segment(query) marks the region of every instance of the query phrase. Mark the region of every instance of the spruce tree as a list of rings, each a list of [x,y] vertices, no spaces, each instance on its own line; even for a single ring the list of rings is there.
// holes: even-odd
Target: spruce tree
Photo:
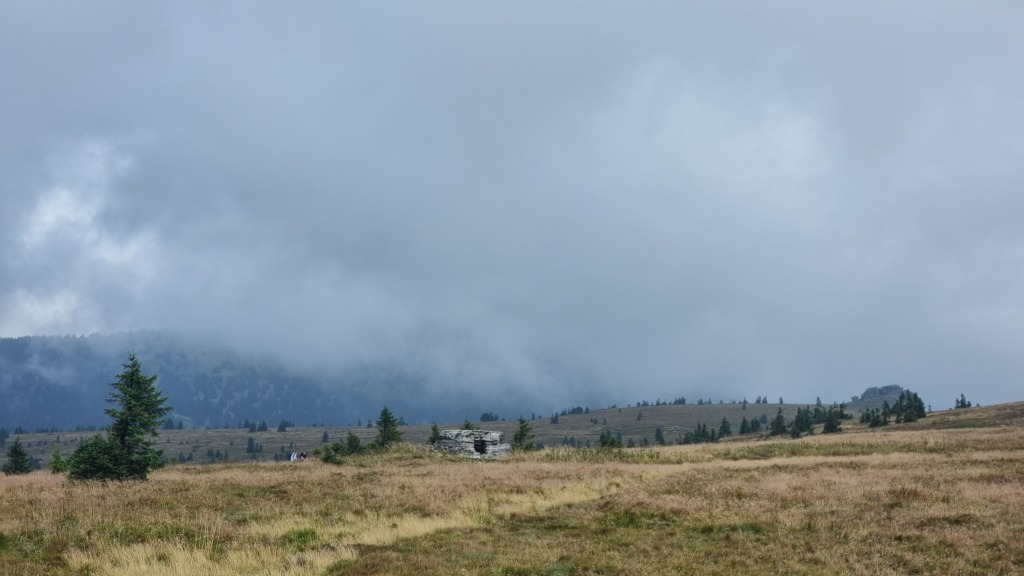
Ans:
[[[782,408],[778,408],[777,416],[772,420],[768,435],[773,436],[782,435],[789,432],[789,428],[786,426],[785,419]]]
[[[110,384],[113,390],[108,402],[117,406],[104,410],[113,420],[106,437],[98,436],[82,442],[69,458],[69,476],[74,479],[146,480],[150,471],[163,465],[162,452],[153,448],[150,438],[158,434],[157,430],[171,409],[166,403],[167,399],[155,385],[157,375],[147,376],[142,373],[141,364],[134,353],[130,353],[117,382]]]
[[[534,437],[530,423],[521,416],[519,419],[519,426],[513,437],[512,446],[513,450],[530,451],[535,449]]]
[[[53,474],[58,474],[66,472],[68,467],[67,462],[63,457],[63,455],[59,447],[54,447],[51,454],[49,465],[50,469]]]
[[[158,428],[172,407],[166,406],[167,399],[155,385],[157,375],[147,376],[143,374],[141,364],[133,351],[123,365],[124,370],[118,377],[117,382],[111,384],[113,391],[108,401],[118,407],[105,409],[105,413],[114,420],[108,433],[120,445],[128,459],[126,463],[129,478],[146,479],[149,471],[162,466],[162,452],[153,448],[150,438],[158,435]]]
[[[730,436],[732,432],[731,424],[726,417],[723,417],[722,421],[719,428],[719,437],[723,437]]]
[[[761,430],[761,425],[760,420],[756,419],[750,420],[750,426],[749,433],[759,433]]]
[[[838,416],[833,409],[829,409],[826,414],[823,431],[827,434],[832,433],[837,433],[842,431]]]
[[[440,429],[436,423],[432,423],[430,436],[428,438],[427,443],[432,445],[440,440],[441,436]]]
[[[7,461],[2,469],[5,475],[26,474],[33,471],[34,467],[25,450],[21,442],[20,437],[16,437],[14,442],[7,452]]]
[[[346,436],[345,450],[348,455],[357,455],[364,452],[364,448],[359,437],[350,431]]]
[[[385,405],[381,410],[377,420],[376,426],[378,430],[377,444],[383,449],[402,440],[402,434],[398,428],[398,421],[392,412]]]

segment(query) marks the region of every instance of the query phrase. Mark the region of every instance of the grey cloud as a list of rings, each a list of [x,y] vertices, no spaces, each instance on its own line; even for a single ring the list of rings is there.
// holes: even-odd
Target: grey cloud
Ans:
[[[158,7],[116,3],[12,5],[0,9],[0,70],[15,89],[0,92],[1,152],[4,251],[0,297],[6,333],[164,327],[207,331],[308,364],[400,361],[429,375],[434,385],[483,390],[518,385],[567,403],[582,394],[619,402],[683,394],[841,399],[867,386],[896,383],[911,387],[938,406],[965,389],[984,402],[1018,399],[1024,292],[1021,169],[1021,9],[1009,3],[968,8],[956,2],[869,3],[843,7],[805,3],[682,6],[670,3],[461,4],[281,7],[266,2]],[[60,186],[97,203],[87,229],[71,227],[31,247],[23,244],[36,212]],[[76,165],[93,145],[132,166],[98,183],[84,184]]]

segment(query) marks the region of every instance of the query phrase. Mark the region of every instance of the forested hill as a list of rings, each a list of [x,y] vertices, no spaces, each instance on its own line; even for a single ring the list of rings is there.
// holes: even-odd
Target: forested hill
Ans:
[[[115,379],[129,351],[134,351],[142,362],[145,374],[158,374],[158,386],[168,396],[173,418],[187,426],[235,426],[244,420],[265,420],[273,426],[284,418],[302,426],[315,423],[348,424],[373,417],[385,402],[410,421],[474,413],[478,406],[452,406],[449,399],[432,400],[423,393],[423,382],[414,375],[392,366],[354,367],[341,374],[300,373],[276,361],[239,354],[224,348],[159,331],[140,331],[112,335],[0,338],[0,424],[8,427],[73,429],[78,426],[105,425],[109,383]]]

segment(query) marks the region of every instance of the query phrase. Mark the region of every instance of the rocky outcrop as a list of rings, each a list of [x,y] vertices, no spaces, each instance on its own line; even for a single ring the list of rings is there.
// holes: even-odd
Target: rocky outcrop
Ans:
[[[902,393],[903,389],[900,385],[888,385],[887,386],[877,387],[870,387],[866,389],[859,399],[862,400],[867,400],[891,396],[898,396]]]
[[[445,452],[449,454],[477,459],[495,459],[511,454],[512,448],[510,444],[505,443],[503,432],[480,430],[441,430],[440,439],[432,445],[432,450]]]

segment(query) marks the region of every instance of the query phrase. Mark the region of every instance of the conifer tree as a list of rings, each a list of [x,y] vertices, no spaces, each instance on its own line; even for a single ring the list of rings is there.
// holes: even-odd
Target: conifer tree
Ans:
[[[441,436],[439,427],[436,423],[432,423],[430,436],[428,438],[427,443],[432,445],[440,440]]]
[[[759,419],[755,418],[750,421],[750,426],[749,433],[759,433],[761,430],[761,424]]]
[[[530,451],[536,448],[535,444],[533,440],[534,437],[530,423],[521,416],[519,419],[519,427],[513,436],[512,447],[515,450]]]
[[[134,353],[130,353],[116,382],[110,384],[113,390],[108,402],[117,406],[104,411],[113,421],[105,438],[98,435],[91,440],[83,441],[68,460],[69,476],[73,479],[130,480],[146,480],[150,471],[163,465],[162,452],[154,448],[150,438],[158,435],[157,429],[164,421],[171,407],[166,405],[167,399],[155,385],[157,375],[147,376],[143,374],[141,364]]]
[[[360,438],[350,431],[346,437],[345,452],[350,455],[357,455],[364,452],[364,447],[362,446]]]
[[[63,455],[59,447],[54,447],[51,453],[49,464],[50,469],[53,474],[59,474],[67,471],[67,462],[63,457]]]
[[[395,443],[402,441],[402,434],[398,428],[398,422],[393,413],[389,410],[387,406],[383,406],[378,417],[376,426],[378,430],[377,443],[382,448],[386,448]]]
[[[965,395],[962,393],[959,399],[955,399],[955,409],[963,409],[972,407],[972,403],[966,399]]]
[[[769,436],[775,436],[785,434],[789,432],[789,428],[786,426],[785,419],[782,408],[779,408],[777,415],[772,421],[769,431]]]
[[[117,405],[104,411],[113,421],[109,433],[123,449],[128,459],[127,465],[129,474],[132,478],[145,479],[149,471],[161,466],[162,452],[153,448],[150,438],[158,435],[158,427],[172,407],[166,405],[167,399],[155,385],[157,379],[156,375],[147,376],[143,374],[141,364],[134,353],[130,353],[117,382],[111,384],[113,391],[107,402]]]
[[[842,432],[839,418],[834,409],[829,409],[826,414],[823,431],[826,434]]]
[[[722,421],[719,428],[719,437],[723,437],[730,436],[732,432],[731,424],[726,417],[723,417]]]
[[[26,474],[33,471],[34,467],[30,459],[21,442],[20,437],[16,437],[14,442],[7,452],[7,461],[3,467],[2,470],[5,475],[9,475]]]

